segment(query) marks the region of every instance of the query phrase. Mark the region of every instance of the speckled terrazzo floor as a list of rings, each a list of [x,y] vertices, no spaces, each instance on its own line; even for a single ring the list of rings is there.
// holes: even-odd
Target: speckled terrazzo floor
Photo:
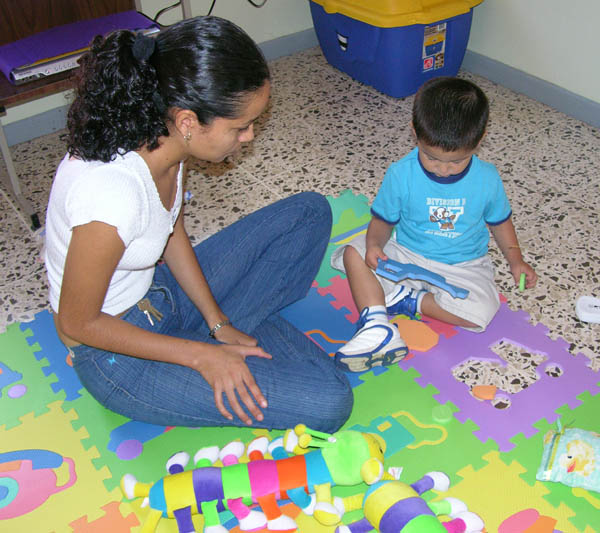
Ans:
[[[270,109],[259,121],[256,140],[232,162],[216,165],[190,163],[188,187],[193,196],[186,208],[186,226],[195,243],[243,215],[296,191],[315,190],[332,196],[348,188],[372,200],[388,164],[413,148],[409,126],[412,98],[396,100],[349,78],[326,63],[318,47],[272,62],[273,94]],[[562,337],[570,343],[572,353],[581,352],[591,359],[593,368],[600,369],[600,324],[580,323],[573,309],[578,296],[586,294],[600,296],[600,172],[600,131],[539,103],[468,72],[459,75],[473,79],[485,90],[491,102],[491,123],[479,156],[498,165],[513,207],[514,221],[525,255],[541,276],[536,289],[517,292],[502,256],[492,241],[491,254],[497,267],[497,281],[501,292],[508,296],[508,306],[528,312],[533,323],[541,322],[549,328],[551,338]],[[2,185],[0,200],[0,241],[2,276],[0,280],[0,332],[11,322],[30,320],[36,312],[47,308],[44,266],[39,260],[42,238],[32,233]],[[38,210],[42,221],[54,170],[64,153],[64,132],[58,132],[13,147],[14,161],[21,175],[24,192]]]

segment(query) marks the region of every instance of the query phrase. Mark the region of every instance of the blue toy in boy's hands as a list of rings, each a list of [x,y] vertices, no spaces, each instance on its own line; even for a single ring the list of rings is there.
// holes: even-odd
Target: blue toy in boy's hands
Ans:
[[[377,265],[376,274],[395,282],[405,279],[409,279],[425,281],[446,290],[452,297],[464,299],[468,296],[469,291],[463,288],[457,287],[446,282],[445,277],[413,264],[400,263],[389,258],[387,261],[379,260]]]

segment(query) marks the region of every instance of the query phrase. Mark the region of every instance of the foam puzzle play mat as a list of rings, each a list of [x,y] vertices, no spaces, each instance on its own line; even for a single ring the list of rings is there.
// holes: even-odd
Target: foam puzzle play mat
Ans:
[[[567,341],[550,338],[543,324],[532,325],[526,312],[510,310],[504,297],[500,311],[485,332],[478,335],[422,317],[416,321],[401,316],[394,319],[411,351],[399,364],[349,375],[355,394],[355,407],[349,420],[335,438],[300,426],[287,432],[237,428],[174,428],[135,422],[104,409],[82,388],[72,368],[66,348],[57,340],[50,313],[41,311],[32,322],[11,324],[0,336],[0,532],[208,532],[238,531],[363,532],[369,531],[423,533],[471,531],[473,514],[480,517],[487,533],[600,533],[600,426],[600,375],[590,368],[585,355],[570,353]],[[323,264],[307,296],[281,313],[331,355],[353,335],[358,317],[346,279],[328,265],[332,251],[366,229],[371,214],[366,197],[347,191],[329,199],[334,217],[332,236]]]

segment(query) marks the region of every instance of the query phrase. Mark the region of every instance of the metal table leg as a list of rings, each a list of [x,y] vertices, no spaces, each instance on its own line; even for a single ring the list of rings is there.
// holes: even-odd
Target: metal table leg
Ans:
[[[30,202],[23,196],[20,185],[18,176],[15,169],[7,142],[2,124],[0,122],[0,148],[7,170],[13,194],[18,203],[30,219],[32,225],[32,229],[37,229],[41,227],[38,215],[34,210]]]

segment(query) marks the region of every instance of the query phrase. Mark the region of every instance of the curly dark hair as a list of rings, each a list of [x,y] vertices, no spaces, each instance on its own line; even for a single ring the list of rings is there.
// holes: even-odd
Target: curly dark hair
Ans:
[[[476,84],[464,79],[452,77],[437,77],[425,82],[418,91],[415,97],[413,105],[413,124],[417,139],[430,146],[439,147],[446,151],[455,151],[463,149],[475,149],[481,140],[485,132],[489,115],[489,105],[488,100],[484,93]]]
[[[245,32],[230,21],[217,17],[197,17],[182,21],[157,34],[154,52],[146,59],[136,59],[133,49],[136,38],[135,32],[121,30],[93,40],[89,51],[82,57],[77,82],[75,99],[69,110],[67,124],[69,132],[68,147],[69,154],[87,161],[111,161],[117,154],[139,149],[144,146],[153,151],[159,146],[159,137],[170,135],[167,126],[170,108],[190,109],[195,113],[200,123],[207,125],[216,117],[231,118],[238,116],[247,95],[263,86],[270,76],[268,66],[259,48]]]

